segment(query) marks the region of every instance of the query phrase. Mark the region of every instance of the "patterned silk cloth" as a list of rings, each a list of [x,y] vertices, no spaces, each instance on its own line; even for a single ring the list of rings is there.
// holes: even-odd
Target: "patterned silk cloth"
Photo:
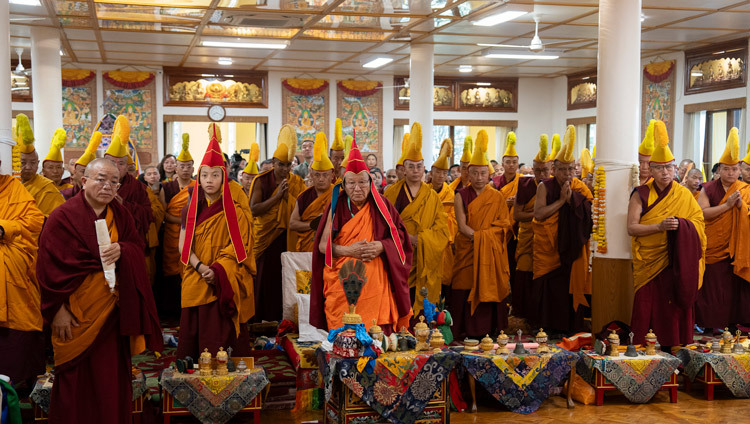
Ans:
[[[560,385],[564,379],[568,377],[572,366],[578,359],[577,355],[561,348],[551,347],[549,354],[505,355],[486,354],[477,351],[462,353],[463,367],[494,397],[514,413],[529,414],[537,410],[544,400],[548,398],[552,389]]]
[[[727,388],[732,392],[733,396],[740,398],[746,398],[750,397],[750,353],[738,354],[733,353],[729,354],[704,353],[695,349],[683,348],[676,355],[682,362],[685,374],[692,382],[697,377],[706,364],[712,367],[715,373],[722,381]]]
[[[599,355],[591,351],[579,351],[580,359],[577,368],[578,374],[590,383],[594,384],[594,369],[598,371],[633,403],[646,403],[651,399],[664,383],[668,382],[681,363],[679,359],[667,353],[659,351],[656,355],[647,356],[643,355],[633,358],[624,356],[622,352],[618,358]]]
[[[317,354],[324,380],[326,401],[331,399],[334,375],[355,394],[384,418],[395,424],[413,424],[440,387],[441,383],[448,378],[451,371],[461,360],[460,355],[450,350],[444,350],[438,353],[409,351],[384,353],[374,360],[373,372],[368,372],[361,358],[344,358],[318,348]]]
[[[205,424],[212,423],[222,424],[227,422],[240,410],[250,404],[253,400],[269,383],[264,368],[255,368],[245,373],[231,373],[226,376],[200,376],[196,374],[181,373],[171,368],[167,368],[162,373],[160,381],[161,386],[195,417]]]
[[[48,413],[51,393],[54,381],[53,373],[49,372],[44,375],[39,377],[30,395],[31,400],[46,413]],[[140,370],[134,368],[132,378],[132,400],[134,401],[146,393],[148,389],[144,373]]]

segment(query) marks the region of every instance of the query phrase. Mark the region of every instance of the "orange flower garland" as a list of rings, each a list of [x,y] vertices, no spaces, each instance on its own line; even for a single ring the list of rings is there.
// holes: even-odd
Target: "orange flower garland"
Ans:
[[[669,77],[674,68],[676,62],[671,60],[656,63],[652,63],[645,66],[643,70],[644,77],[650,81],[656,83],[660,82],[664,80]]]
[[[63,87],[73,87],[80,86],[86,84],[94,79],[96,75],[92,70],[86,69],[61,69],[62,83]]]
[[[369,96],[375,94],[382,86],[382,82],[378,81],[349,80],[342,80],[337,83],[338,87],[347,94],[350,95],[360,97]]]
[[[131,89],[144,87],[154,80],[156,74],[148,72],[128,71],[111,71],[103,73],[103,78],[108,82],[120,88]]]
[[[282,86],[293,93],[300,95],[316,95],[327,89],[329,85],[328,81],[323,79],[311,79],[290,78],[282,80]]]

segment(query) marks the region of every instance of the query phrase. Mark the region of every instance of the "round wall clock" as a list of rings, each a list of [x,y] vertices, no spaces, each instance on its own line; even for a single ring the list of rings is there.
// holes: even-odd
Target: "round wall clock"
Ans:
[[[213,121],[221,121],[225,118],[226,114],[225,108],[220,105],[213,105],[208,108],[208,118]]]

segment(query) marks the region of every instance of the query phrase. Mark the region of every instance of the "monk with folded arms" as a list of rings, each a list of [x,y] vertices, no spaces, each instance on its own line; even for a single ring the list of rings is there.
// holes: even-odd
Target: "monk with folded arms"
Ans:
[[[131,356],[142,352],[147,348],[159,352],[162,348],[162,336],[144,260],[144,244],[131,215],[115,198],[120,178],[118,168],[108,159],[97,159],[88,164],[83,180],[83,190],[52,212],[41,234],[36,272],[41,289],[41,303],[43,318],[51,325],[55,376],[48,415],[50,423],[130,423],[132,407]],[[99,247],[96,220],[105,220],[111,244]],[[106,280],[103,265],[115,264],[116,278],[112,281]]]

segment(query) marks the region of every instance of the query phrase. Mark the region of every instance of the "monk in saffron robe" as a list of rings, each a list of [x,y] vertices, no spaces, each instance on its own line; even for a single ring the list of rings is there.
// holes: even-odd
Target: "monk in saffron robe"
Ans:
[[[399,213],[406,227],[413,252],[412,265],[409,276],[409,285],[413,311],[417,313],[423,309],[423,296],[421,292],[422,287],[427,288],[429,302],[435,304],[439,302],[442,289],[443,269],[439,265],[450,238],[447,221],[447,216],[437,193],[426,183],[422,181],[424,174],[424,162],[421,151],[422,141],[421,125],[416,121],[411,128],[408,147],[404,155],[403,166],[405,170],[405,179],[398,181],[387,189],[384,195]]]
[[[63,181],[62,176],[64,172],[63,163],[63,158],[61,153],[61,149],[64,148],[67,135],[63,128],[58,128],[54,133],[49,152],[42,162],[42,170],[41,174],[45,177],[51,180],[59,191],[72,187],[72,184]]]
[[[334,174],[335,184],[341,183],[341,176],[343,172],[342,164],[346,157],[346,147],[345,140],[344,141],[341,119],[336,117],[335,125],[334,139],[330,147],[328,154],[329,158],[333,165],[334,169]]]
[[[396,163],[395,167],[397,176],[397,180],[400,181],[404,180],[405,176],[405,171],[403,162],[409,145],[410,133],[405,133],[402,139],[401,154],[399,158]]]
[[[247,252],[252,241],[244,242],[242,234],[250,235],[250,222],[240,206],[233,199],[216,132],[213,123],[208,127],[212,136],[198,171],[198,179],[190,188],[190,201],[182,212],[182,228],[180,233],[181,261],[184,265],[181,296],[182,308],[177,355],[181,357],[188,355],[195,358],[205,347],[213,352],[222,347],[231,347],[238,356],[248,356],[250,349],[249,336],[246,323],[254,315],[253,290],[253,259]]]
[[[740,169],[742,177],[742,180],[746,182],[750,182],[750,144],[749,146],[746,155],[740,162]],[[686,172],[686,176],[690,170],[689,168]],[[696,170],[700,171],[697,167]],[[702,179],[702,172],[701,177]]]
[[[140,353],[147,348],[159,352],[162,348],[162,336],[144,262],[144,246],[131,215],[125,206],[114,200],[120,172],[108,159],[96,159],[89,164],[83,182],[83,190],[54,211],[50,216],[41,235],[36,271],[41,289],[42,313],[45,321],[51,324],[55,379],[50,401],[49,418],[50,423],[130,423],[132,410],[131,355]],[[99,247],[95,220],[105,220],[111,245]],[[116,282],[106,281],[102,263],[116,265]]]
[[[654,151],[654,125],[656,121],[651,119],[645,133],[644,138],[638,148],[639,172],[639,181],[641,185],[643,185],[652,180],[652,177],[649,169],[650,157]]]
[[[431,182],[432,188],[437,194],[446,214],[448,229],[448,244],[445,249],[442,258],[443,266],[442,285],[450,287],[454,260],[453,245],[457,229],[457,225],[454,207],[455,193],[446,182],[447,181],[453,150],[452,142],[448,137],[442,142],[439,156],[433,164],[431,171],[432,177]]]
[[[644,343],[646,333],[653,328],[663,349],[672,346],[693,343],[694,314],[693,307],[697,293],[702,283],[706,242],[703,212],[689,191],[674,180],[674,158],[668,146],[667,130],[663,122],[657,121],[654,126],[655,149],[650,159],[649,168],[654,178],[645,185],[637,187],[631,195],[628,210],[628,232],[632,237],[633,275],[635,293],[631,323],[631,329],[635,335],[634,344]]]
[[[459,162],[460,168],[460,177],[452,181],[448,186],[455,192],[469,185],[469,178],[468,171],[469,163],[471,159],[473,151],[473,142],[472,137],[466,136],[464,140],[462,156]]]
[[[548,134],[542,134],[540,138],[539,151],[532,161],[533,177],[519,177],[518,186],[513,211],[513,216],[518,225],[517,244],[515,254],[516,267],[514,283],[511,287],[513,303],[513,315],[528,318],[526,310],[535,310],[536,300],[529,295],[533,279],[533,238],[534,234],[532,223],[536,198],[537,187],[542,180],[549,178],[548,149]]]
[[[82,186],[82,180],[87,165],[96,158],[96,153],[102,138],[102,133],[98,131],[94,131],[87,147],[83,154],[77,159],[73,165],[73,171],[71,174],[70,180],[73,185],[70,187],[61,191],[63,197],[67,200],[78,194]]]
[[[33,198],[18,180],[9,175],[0,175],[0,256],[2,267],[0,274],[0,359],[0,373],[9,376],[13,385],[18,385],[44,372],[45,364],[43,326],[40,303],[40,293],[34,271],[38,246],[37,241],[44,222],[44,216],[36,206]]]
[[[684,186],[692,193],[697,201],[701,192],[703,187],[702,184],[702,174],[700,170],[694,168],[687,171],[686,172],[684,180],[682,184]]]
[[[240,182],[246,195],[249,200],[251,184],[253,180],[259,173],[257,162],[259,158],[259,143],[253,142],[250,148],[249,159],[247,165],[243,170],[240,177]]]
[[[567,128],[561,148],[553,162],[553,177],[542,181],[537,188],[532,225],[534,231],[533,266],[533,280],[529,296],[537,301],[534,311],[525,311],[533,327],[542,327],[556,331],[564,332],[583,329],[583,320],[589,306],[586,296],[591,294],[591,275],[588,271],[588,240],[592,230],[591,208],[592,194],[580,180],[574,177],[576,167],[573,152],[575,141],[575,131],[572,125]]]
[[[509,212],[504,196],[489,185],[490,165],[486,152],[488,143],[488,136],[484,130],[479,130],[469,168],[470,186],[460,189],[455,197],[454,207],[458,226],[458,233],[455,239],[455,257],[450,296],[448,300],[449,306],[454,323],[453,331],[457,340],[466,337],[480,338],[487,334],[496,334],[508,326],[508,309],[505,299],[510,293],[509,279],[510,273],[507,260],[506,241],[511,231]]]
[[[144,246],[148,243],[148,233],[150,225],[154,220],[151,204],[145,186],[128,173],[128,158],[130,157],[128,149],[129,131],[128,118],[120,114],[115,121],[110,145],[106,151],[104,157],[110,159],[117,166],[120,173],[120,185],[115,198],[130,212],[134,219],[138,233],[142,237]]]
[[[315,234],[325,208],[330,204],[333,188],[334,166],[327,155],[327,143],[324,133],[317,133],[313,151],[313,161],[310,166],[309,175],[314,184],[301,193],[296,202],[295,207],[290,218],[289,229],[297,235],[296,252],[313,252]]]
[[[160,193],[161,202],[166,205],[161,246],[161,277],[155,291],[158,309],[161,317],[176,319],[180,316],[180,285],[183,266],[180,262],[179,239],[181,224],[181,212],[188,202],[188,187],[193,183],[194,161],[189,151],[189,135],[184,132],[182,146],[179,154],[176,158],[175,172],[171,181],[162,183],[162,189]]]
[[[388,334],[408,325],[412,313],[408,287],[408,278],[411,267],[412,251],[406,229],[394,207],[378,193],[356,143],[352,141],[343,183],[335,187],[331,205],[325,212],[315,238],[316,251],[313,255],[313,270],[310,306],[310,324],[321,329],[330,330],[342,327],[343,314],[348,312],[348,304],[338,274],[343,264],[352,258],[362,260],[366,268],[367,283],[363,287],[357,306],[357,314],[361,315],[363,322],[371,323],[375,321]]]
[[[254,179],[251,189],[250,206],[253,219],[253,255],[256,259],[257,271],[255,282],[255,311],[257,320],[282,320],[281,262],[281,253],[288,251],[287,234],[289,219],[298,196],[306,187],[304,181],[298,176],[290,172],[296,148],[297,138],[295,130],[288,124],[281,128],[277,142],[278,146],[273,155],[273,168],[260,174]]]
[[[750,322],[750,311],[747,307],[750,296],[750,185],[738,180],[740,173],[739,142],[737,128],[732,128],[729,134],[724,153],[719,160],[719,178],[706,183],[698,196],[698,202],[703,211],[707,241],[705,253],[705,270],[702,288],[698,293],[695,305],[695,321],[698,326],[716,329],[722,329],[733,324]]]
[[[19,114],[16,118],[17,122],[14,137],[20,148],[20,162],[21,167],[20,178],[23,185],[36,201],[36,205],[46,218],[57,207],[61,205],[65,200],[60,192],[52,181],[37,173],[39,164],[39,158],[34,146],[34,136],[27,117],[23,114]]]

